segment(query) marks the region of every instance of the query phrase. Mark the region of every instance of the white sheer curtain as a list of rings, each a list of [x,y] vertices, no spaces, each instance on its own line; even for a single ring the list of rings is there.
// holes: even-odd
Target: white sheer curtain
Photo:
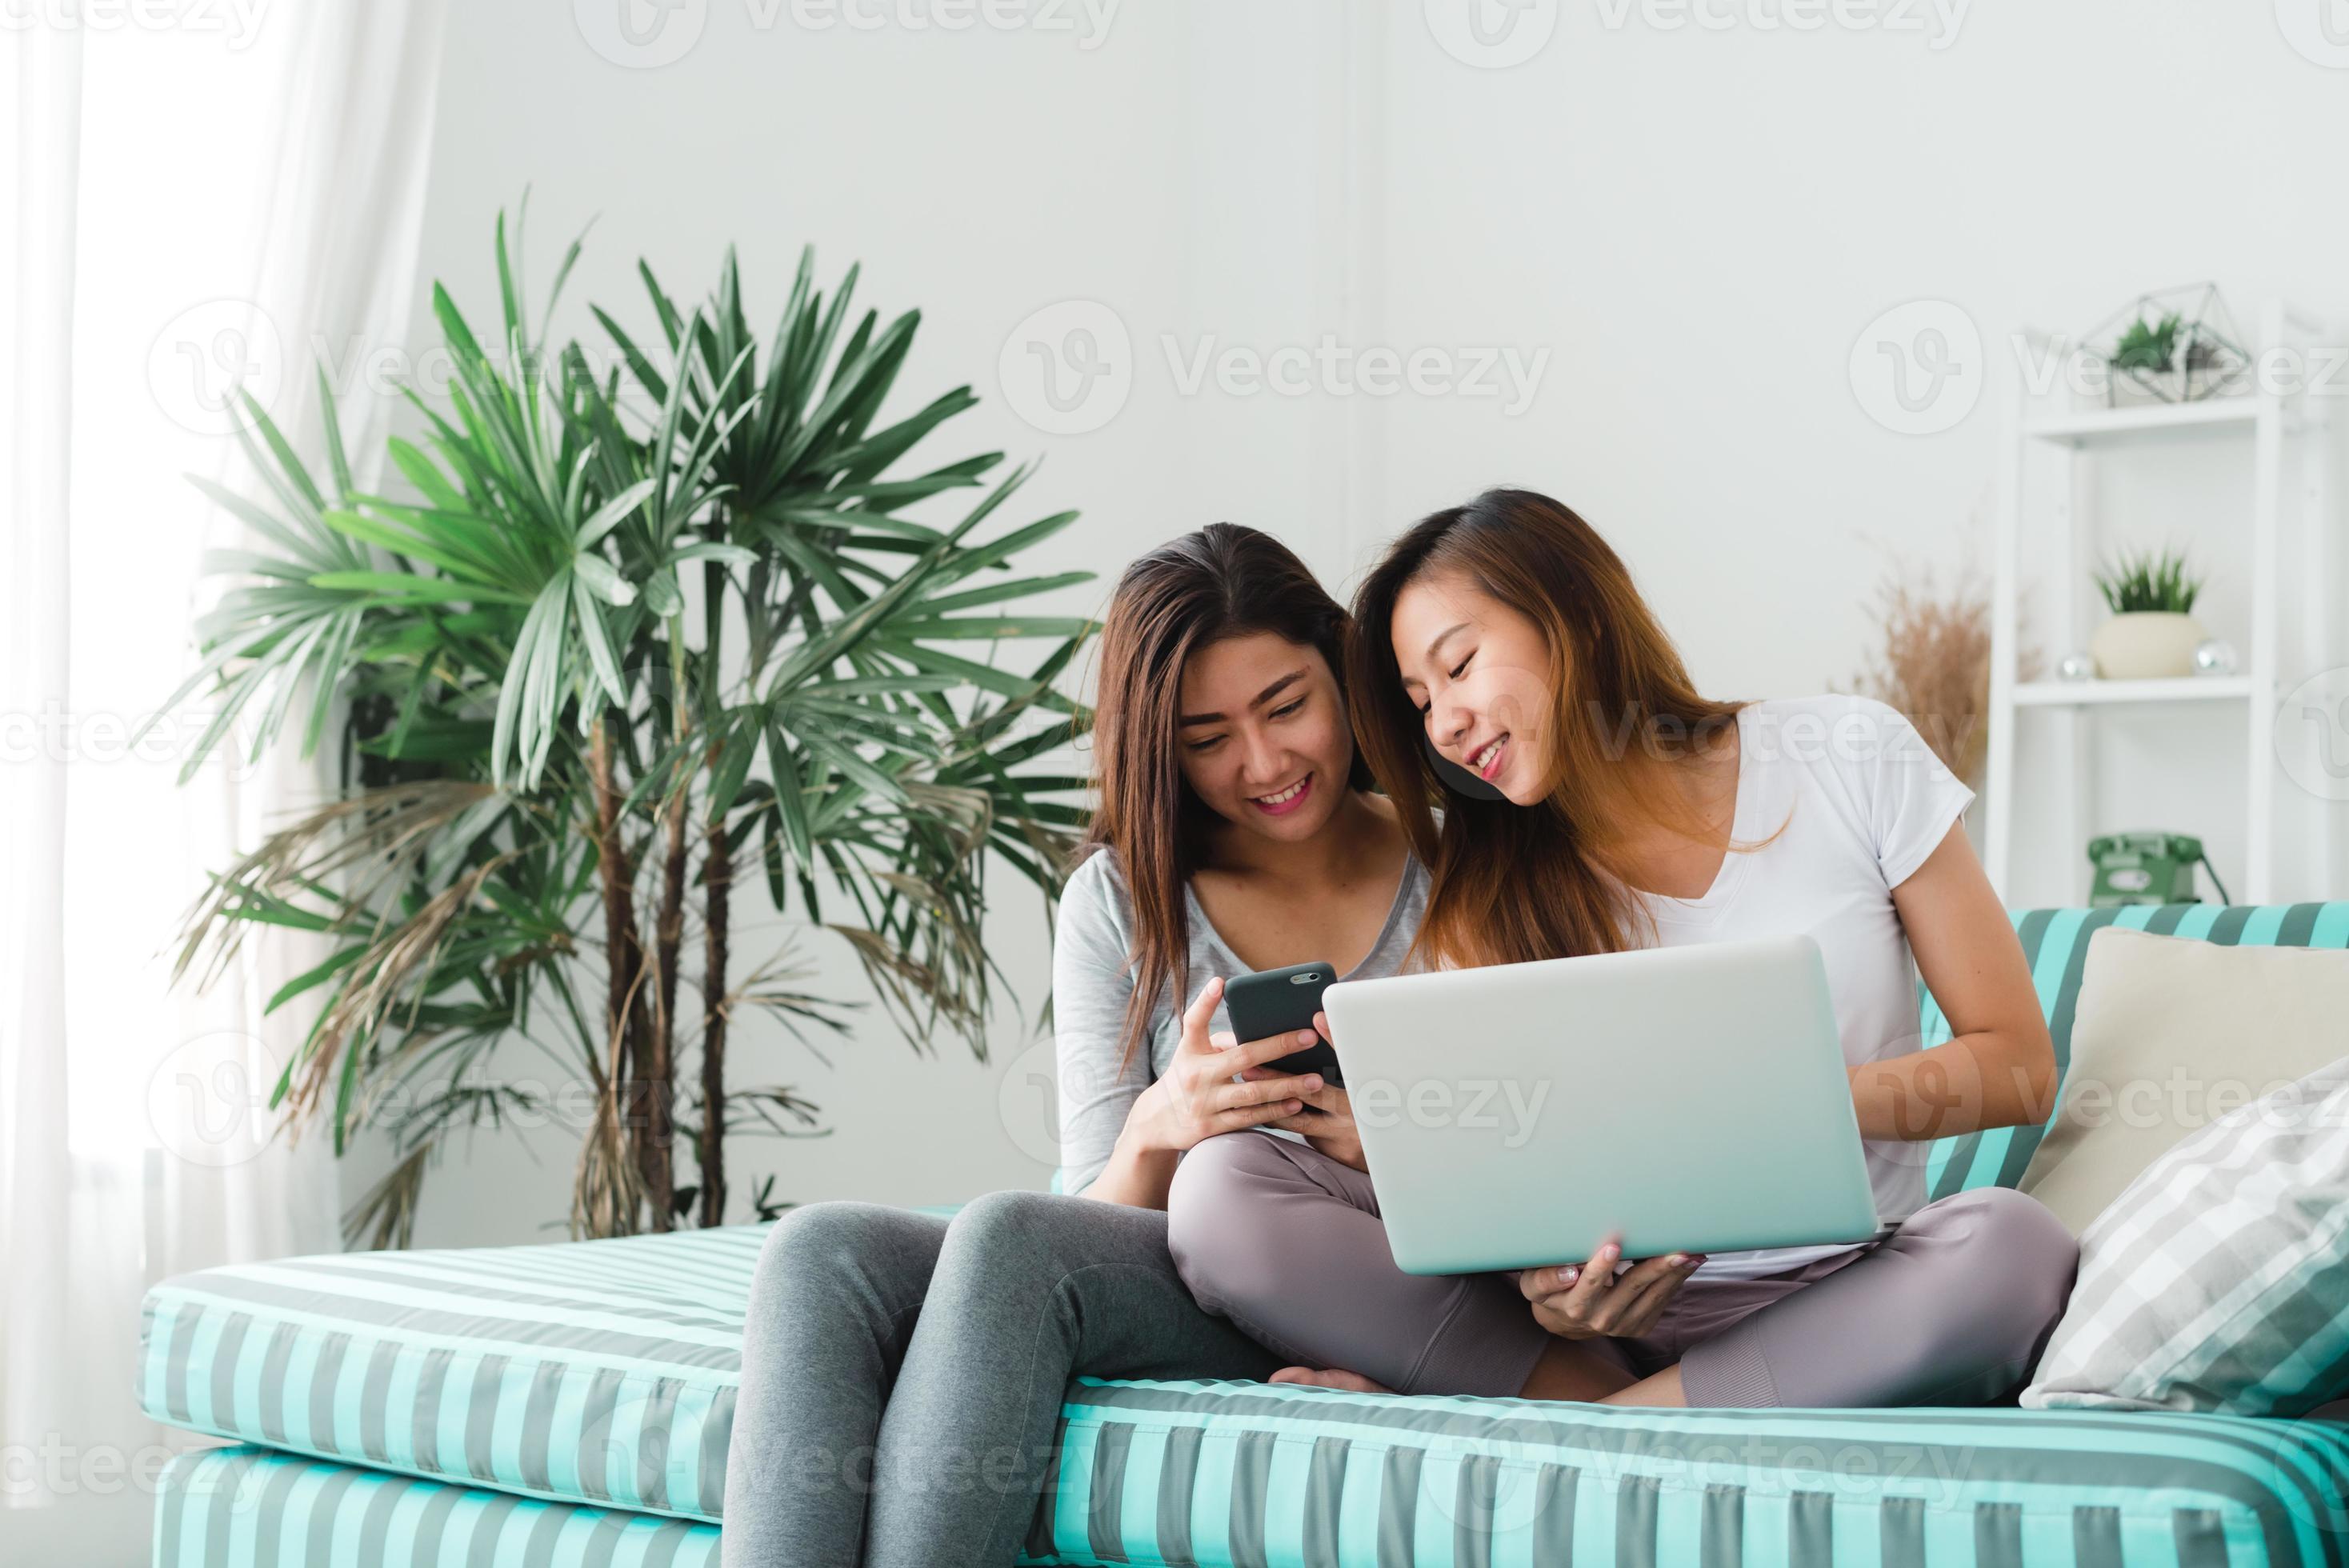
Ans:
[[[67,6],[11,7],[0,40],[0,1505],[130,1503],[147,1484],[166,1437],[130,1401],[140,1293],[156,1277],[224,1262],[335,1246],[337,1204],[333,1166],[319,1140],[278,1137],[261,1102],[306,1017],[262,1018],[262,1004],[302,958],[288,946],[257,944],[207,996],[169,987],[171,935],[204,878],[283,812],[331,788],[333,758],[246,765],[238,748],[179,785],[180,765],[201,726],[168,721],[135,749],[129,738],[189,668],[203,550],[240,542],[183,476],[250,484],[230,432],[233,386],[252,389],[310,462],[321,459],[314,361],[326,360],[355,462],[378,448],[411,302],[444,0],[307,0],[299,5],[127,7],[109,27]]]

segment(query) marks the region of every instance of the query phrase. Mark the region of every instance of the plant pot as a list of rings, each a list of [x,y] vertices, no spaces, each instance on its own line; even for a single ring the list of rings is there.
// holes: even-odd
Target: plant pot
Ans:
[[[2175,367],[2164,371],[2147,368],[2124,369],[2108,366],[2108,405],[2120,407],[2188,401],[2188,387],[2186,373]]]
[[[2089,645],[2100,679],[2138,679],[2184,677],[2192,674],[2194,650],[2209,634],[2191,614],[2168,612],[2137,612],[2115,614],[2097,628]]]
[[[2251,387],[2247,366],[2240,361],[2223,359],[2209,349],[2197,349],[2166,369],[2143,368],[2123,369],[2103,363],[2106,384],[2106,405],[2115,407],[2196,402],[2218,397],[2244,395]]]

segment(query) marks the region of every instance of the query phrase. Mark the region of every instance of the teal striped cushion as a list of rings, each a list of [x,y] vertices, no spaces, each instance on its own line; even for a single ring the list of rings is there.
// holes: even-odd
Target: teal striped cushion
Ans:
[[[2349,1428],[2206,1416],[2105,1417],[2005,1410],[1875,1412],[1643,1412],[1499,1401],[1387,1398],[1237,1383],[1101,1383],[1072,1386],[1056,1477],[1021,1561],[1044,1563],[1568,1568],[1572,1563],[1670,1568],[1679,1564],[2023,1568],[2340,1563],[2349,1525],[2339,1501],[2349,1483]],[[717,1568],[719,1532],[713,1526],[440,1483],[241,1446],[180,1456],[164,1472],[158,1499],[154,1568]]]
[[[139,1395],[154,1418],[191,1430],[395,1471],[472,1481],[516,1493],[715,1521],[719,1517],[750,1280],[768,1226],[754,1225],[575,1244],[329,1255],[220,1268],[173,1278],[151,1289],[144,1304]]]
[[[570,1245],[318,1256],[208,1270],[160,1284],[145,1301],[140,1400],[156,1419],[200,1431],[398,1471],[475,1481],[519,1493],[713,1520],[719,1511],[749,1286],[765,1227],[740,1227]]]
[[[1975,1409],[1662,1411],[1508,1400],[1378,1397],[1245,1383],[1105,1383],[1085,1378],[1070,1389],[1057,1487],[1030,1534],[1028,1562],[1140,1563],[1412,1565],[1415,1568],[1725,1565],[2047,1565],[2340,1563],[2349,1547],[2349,1427],[2219,1417]]]
[[[718,1568],[719,1534],[716,1527],[444,1484],[245,1447],[199,1450],[177,1457],[162,1472],[156,1500],[154,1568]]]
[[[2072,1029],[2090,933],[2108,924],[2225,944],[2349,948],[2349,902],[2285,905],[2225,906],[2197,904],[2029,911],[2013,916],[2033,973],[2062,1072],[2069,1069]],[[2004,1128],[1939,1140],[1928,1148],[1928,1194],[1936,1200],[1970,1188],[2017,1185],[2044,1130],[2044,1122],[2024,1128]],[[1949,1039],[1949,1025],[1929,995],[1921,996],[1921,1028],[1928,1047]]]

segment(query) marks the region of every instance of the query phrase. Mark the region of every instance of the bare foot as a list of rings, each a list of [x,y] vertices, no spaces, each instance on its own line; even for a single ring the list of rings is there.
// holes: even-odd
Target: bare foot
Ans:
[[[1362,1393],[1389,1394],[1392,1390],[1357,1373],[1339,1368],[1318,1369],[1302,1367],[1288,1367],[1276,1371],[1268,1380],[1273,1383],[1300,1384]]]

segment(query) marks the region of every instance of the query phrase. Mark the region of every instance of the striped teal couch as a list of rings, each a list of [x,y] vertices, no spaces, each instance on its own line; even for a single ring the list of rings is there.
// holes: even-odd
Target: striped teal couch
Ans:
[[[1379,1397],[1235,1382],[1143,1383],[1084,1380],[1069,1388],[1057,1460],[1029,1541],[1028,1563],[1475,1568],[1777,1563],[1832,1568],[2349,1564],[2349,1426],[2213,1417],[1947,1408],[1875,1411],[1646,1411],[1497,1399]],[[694,1568],[715,1563],[744,1305],[762,1227],[599,1243],[309,1258],[209,1271],[163,1283],[146,1301],[140,1398],[158,1419],[235,1442],[176,1459],[163,1479],[154,1534],[156,1568]],[[2349,947],[2349,903],[2271,907],[2031,912],[2016,919],[2064,1059],[2088,932],[2110,923],[2225,943]],[[2018,1179],[2040,1134],[2033,1128],[1951,1139],[1928,1151],[1934,1195]],[[1947,1031],[1928,1001],[1929,1038]]]

